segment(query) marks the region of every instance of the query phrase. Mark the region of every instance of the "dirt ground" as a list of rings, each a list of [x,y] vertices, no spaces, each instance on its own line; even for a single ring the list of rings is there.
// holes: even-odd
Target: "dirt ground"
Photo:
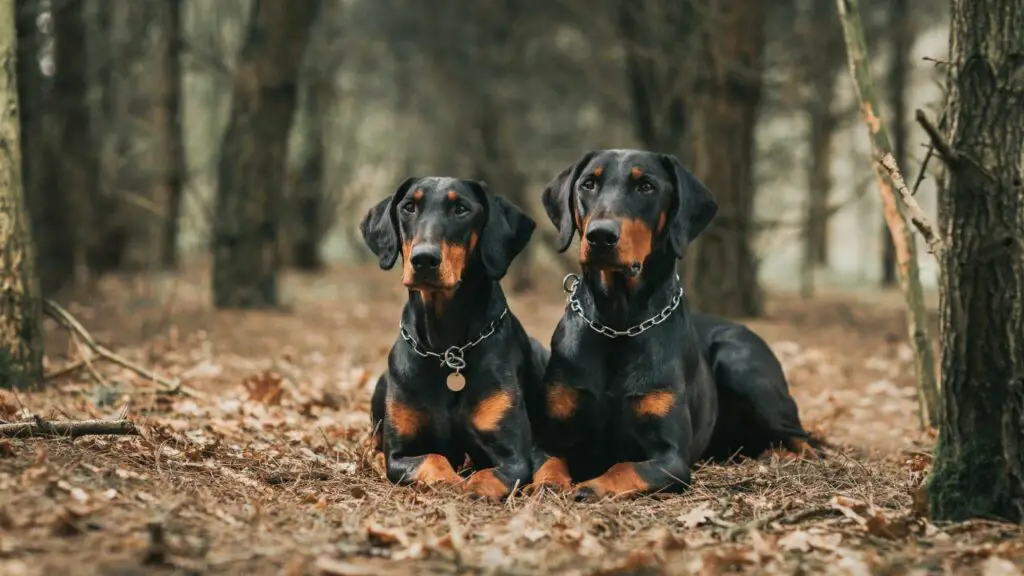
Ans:
[[[0,574],[319,574],[345,576],[425,573],[558,574],[762,573],[795,574],[1016,574],[1024,558],[1024,536],[1019,526],[980,521],[954,525],[930,522],[920,497],[934,435],[918,431],[911,359],[898,294],[824,295],[811,302],[780,296],[770,297],[767,317],[751,323],[781,356],[805,424],[839,448],[827,459],[817,463],[773,455],[734,465],[702,468],[688,494],[577,504],[556,495],[515,496],[502,505],[471,501],[455,491],[419,491],[388,484],[367,448],[369,391],[396,336],[398,312],[405,295],[393,275],[368,267],[285,279],[290,312],[212,312],[203,271],[146,281],[110,279],[88,305],[68,305],[68,310],[102,343],[137,364],[182,381],[196,392],[169,394],[123,366],[92,356],[85,367],[52,379],[44,392],[0,393],[0,420],[113,418],[125,416],[140,425],[141,436],[90,436],[77,439],[0,439]],[[512,308],[533,335],[546,342],[565,304],[556,278],[512,302]],[[47,320],[50,372],[82,358],[86,347]]]

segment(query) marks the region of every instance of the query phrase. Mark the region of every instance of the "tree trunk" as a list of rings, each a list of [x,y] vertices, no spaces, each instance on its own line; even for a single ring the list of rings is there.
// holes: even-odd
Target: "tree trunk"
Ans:
[[[183,0],[167,0],[164,9],[165,27],[161,34],[162,68],[161,72],[164,79],[164,105],[167,121],[163,135],[164,147],[167,153],[165,179],[168,195],[167,211],[163,227],[163,235],[160,260],[162,268],[169,270],[178,268],[178,241],[180,226],[181,205],[187,180],[188,170],[183,130],[182,86],[183,72],[181,59],[183,31],[182,20],[184,7]]]
[[[19,126],[18,89],[15,75],[16,45],[15,4],[13,0],[0,0],[0,92],[3,96],[0,125],[0,388],[23,387],[40,383],[42,379],[43,355],[41,317],[41,299],[36,278],[28,215],[23,204]]]
[[[1024,9],[1017,0],[956,0],[952,2],[950,64],[947,92],[948,145],[953,154],[943,154],[949,169],[948,191],[940,198],[943,230],[949,233],[944,254],[940,304],[943,414],[934,467],[928,488],[932,515],[941,520],[960,520],[973,517],[998,517],[1014,522],[1024,521],[1024,183],[1024,82],[1020,73],[1024,56]]]
[[[326,196],[325,168],[326,154],[324,127],[324,118],[331,90],[331,78],[324,78],[317,74],[311,73],[304,95],[302,122],[303,155],[291,199],[295,224],[292,257],[294,267],[305,272],[318,272],[326,266],[320,251],[330,217],[324,212],[330,209]]]
[[[893,153],[897,163],[902,168],[908,167],[906,101],[905,96],[909,79],[910,57],[914,36],[912,21],[913,16],[909,9],[909,0],[894,0],[889,16],[889,36],[891,40],[891,60],[888,77],[889,103],[893,117],[892,125]],[[896,268],[896,251],[894,243],[883,218],[882,237],[883,249],[881,285],[887,287],[896,285],[898,278]]]
[[[807,105],[809,117],[808,201],[806,205],[803,242],[804,252],[801,264],[801,295],[809,298],[814,292],[814,273],[819,267],[828,266],[828,241],[829,203],[832,185],[831,165],[833,158],[833,138],[838,122],[831,108],[836,96],[836,77],[842,66],[845,53],[840,30],[836,30],[837,14],[834,5],[828,2],[812,2],[806,32],[807,63],[804,72],[809,91]]]
[[[700,110],[694,115],[700,122],[694,165],[696,173],[713,193],[719,205],[719,214],[692,249],[687,271],[694,307],[704,312],[735,317],[760,316],[764,300],[757,276],[758,265],[752,247],[754,232],[754,132],[761,98],[764,39],[765,4],[758,0],[711,0],[709,7],[710,18],[719,23],[719,31],[706,36],[704,50],[711,81],[700,99]]]
[[[219,308],[264,308],[278,306],[278,236],[283,210],[288,136],[296,107],[299,70],[314,18],[319,8],[319,0],[254,0],[248,33],[239,57],[233,85],[230,118],[221,143],[213,239],[214,253],[212,280],[214,305]]]

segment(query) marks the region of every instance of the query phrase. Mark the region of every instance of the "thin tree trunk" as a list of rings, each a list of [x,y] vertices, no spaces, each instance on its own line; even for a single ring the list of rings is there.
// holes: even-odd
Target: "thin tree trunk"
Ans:
[[[181,58],[183,29],[182,24],[183,0],[166,0],[166,26],[161,37],[164,43],[163,64],[162,72],[166,79],[164,101],[168,122],[164,136],[164,147],[167,151],[167,166],[166,183],[169,195],[161,251],[161,266],[165,269],[177,269],[179,260],[178,245],[181,208],[188,171],[183,130],[182,88],[183,72]]]
[[[323,212],[329,208],[326,201],[325,174],[326,149],[324,127],[324,115],[331,88],[329,78],[312,77],[304,93],[302,131],[304,151],[298,175],[294,182],[292,203],[296,224],[295,237],[292,246],[292,263],[299,271],[314,272],[322,270],[325,265],[321,252],[326,216]]]
[[[944,520],[998,517],[1014,522],[1024,521],[1024,183],[1024,82],[1020,81],[1024,51],[1024,9],[1017,0],[953,0],[951,17],[950,70],[947,88],[948,149],[939,154],[948,164],[949,190],[940,197],[943,230],[949,234],[943,260],[940,307],[943,417],[928,491],[933,518]]]
[[[283,211],[288,137],[297,102],[299,68],[310,36],[310,28],[319,7],[319,0],[254,0],[249,30],[238,61],[232,93],[230,118],[221,143],[214,229],[214,261],[212,275],[214,305],[219,308],[259,308],[274,307],[279,304],[278,285],[279,260],[278,239]]]
[[[801,293],[805,298],[813,295],[816,269],[828,265],[828,249],[829,202],[832,186],[833,139],[837,126],[837,118],[831,108],[836,96],[836,77],[842,66],[845,54],[840,31],[836,29],[837,14],[833,4],[826,2],[812,2],[808,16],[805,49],[808,53],[804,80],[810,89],[807,104],[809,115],[809,158],[807,170],[808,198],[804,218],[803,243],[804,252],[801,264]]]
[[[704,312],[735,317],[753,317],[762,314],[763,298],[757,275],[758,265],[752,247],[755,186],[753,176],[755,147],[754,134],[761,97],[766,5],[758,0],[711,0],[709,7],[710,16],[720,25],[719,31],[706,37],[705,55],[712,80],[707,91],[700,100],[699,120],[700,130],[694,164],[697,174],[714,195],[719,205],[718,217],[692,248],[687,271],[694,307]]]
[[[909,0],[893,0],[889,17],[889,36],[891,40],[891,60],[888,77],[889,105],[893,115],[892,125],[893,153],[898,165],[904,167],[908,166],[906,93],[910,66],[909,57],[914,38],[911,20],[913,16],[909,9]],[[896,249],[887,227],[882,227],[883,254],[882,265],[882,287],[897,285],[896,260]]]
[[[69,223],[63,230],[72,240],[72,277],[76,292],[85,289],[90,277],[88,252],[91,245],[92,201],[95,191],[95,179],[97,172],[97,163],[92,144],[90,114],[88,103],[88,78],[86,30],[83,0],[65,0],[53,6],[56,72],[54,82],[54,99],[58,134],[59,160],[56,164],[56,186],[68,200],[67,206],[57,205],[47,209],[64,211],[70,208]]]
[[[928,328],[928,319],[919,274],[915,237],[903,199],[894,192],[892,180],[878,162],[873,162],[888,228],[896,247],[900,283],[908,309],[906,318],[909,339],[915,354],[915,365],[920,406],[920,425],[924,427],[938,421],[940,410],[935,370],[935,360]],[[879,106],[868,65],[868,56],[857,0],[836,0],[843,25],[850,70],[860,100],[862,116],[867,127],[875,157],[893,153],[887,132],[878,114]]]
[[[41,382],[43,363],[41,316],[41,297],[38,290],[28,215],[23,205],[17,81],[15,75],[16,45],[15,4],[13,0],[0,0],[0,91],[3,95],[3,105],[0,109],[0,388],[34,385]]]

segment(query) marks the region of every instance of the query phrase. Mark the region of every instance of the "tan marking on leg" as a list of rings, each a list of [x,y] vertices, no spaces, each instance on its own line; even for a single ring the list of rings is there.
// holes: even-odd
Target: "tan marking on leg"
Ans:
[[[488,433],[493,432],[498,429],[503,419],[508,412],[514,405],[514,397],[509,391],[501,390],[489,396],[481,401],[476,407],[473,412],[471,420],[473,427],[478,431]]]
[[[575,412],[578,406],[578,392],[574,389],[563,384],[554,384],[547,389],[546,394],[547,413],[550,417],[560,420],[565,420],[571,417]]]
[[[637,472],[633,463],[618,463],[609,468],[604,474],[581,484],[580,488],[589,488],[596,496],[617,495],[648,491],[648,485]]]
[[[671,391],[660,390],[651,392],[636,400],[634,404],[634,410],[637,415],[643,417],[651,417],[664,418],[671,410],[675,402],[675,396]]]
[[[540,487],[545,486],[555,488],[562,491],[568,490],[572,482],[565,460],[557,457],[549,457],[539,469],[535,473],[533,479],[533,485]]]
[[[443,483],[456,483],[462,480],[452,467],[448,459],[441,455],[437,454],[427,454],[423,458],[420,464],[416,469],[413,475],[413,481],[428,485]]]
[[[426,423],[427,419],[427,415],[423,412],[415,409],[397,400],[389,399],[386,402],[386,411],[389,421],[400,437],[407,438],[415,437]]]
[[[496,476],[494,468],[488,468],[475,473],[470,477],[465,486],[465,491],[478,497],[494,501],[499,501],[510,493],[509,488]]]

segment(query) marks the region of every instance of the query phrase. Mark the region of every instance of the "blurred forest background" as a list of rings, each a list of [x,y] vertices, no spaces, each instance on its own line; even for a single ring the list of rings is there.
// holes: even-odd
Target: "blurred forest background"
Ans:
[[[287,267],[314,272],[329,264],[370,262],[355,225],[369,207],[408,174],[449,174],[482,179],[532,213],[539,224],[535,241],[513,270],[509,286],[520,291],[575,264],[552,250],[553,230],[539,205],[539,191],[550,178],[587,148],[639,147],[677,154],[711,188],[722,209],[686,263],[691,296],[698,308],[728,315],[755,316],[762,312],[764,290],[873,289],[896,283],[892,251],[870,165],[870,150],[850,80],[835,3],[829,0],[599,0],[502,0],[490,3],[461,0],[17,0],[18,75],[22,120],[24,183],[45,294],[82,289],[105,274],[161,273],[189,263],[214,263],[214,301],[221,307],[261,307],[278,303],[276,272]],[[872,0],[863,3],[866,31],[885,104],[881,112],[909,181],[925,156],[921,131],[912,129],[908,111],[920,106],[936,117],[945,71],[938,62],[948,48],[946,1]],[[928,177],[917,198],[930,214],[935,210],[934,177]],[[925,288],[935,287],[935,262],[921,261]]]

